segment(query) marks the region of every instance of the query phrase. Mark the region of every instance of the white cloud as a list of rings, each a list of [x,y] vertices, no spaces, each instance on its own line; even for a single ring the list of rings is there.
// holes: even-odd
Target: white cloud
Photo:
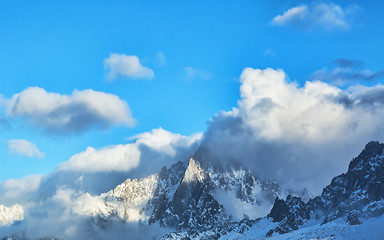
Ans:
[[[367,142],[374,140],[384,141],[384,86],[365,88],[350,88],[350,90],[343,90],[320,81],[307,82],[301,87],[290,81],[282,70],[267,69],[263,70],[246,68],[241,75],[241,98],[238,103],[239,107],[230,112],[219,113],[212,121],[202,143],[202,147],[206,149],[218,159],[225,162],[240,162],[260,177],[276,180],[285,188],[292,188],[299,190],[305,186],[312,193],[318,194],[324,186],[330,183],[331,178],[345,171],[349,163],[364,147]]]
[[[292,21],[301,21],[307,18],[308,18],[309,12],[308,7],[306,6],[299,6],[288,9],[287,11],[286,11],[281,15],[277,15],[277,16],[273,18],[273,23],[280,25],[285,25]]]
[[[169,159],[185,160],[183,159],[177,159],[179,153],[186,151],[191,155],[194,148],[190,149],[194,144],[200,140],[201,134],[190,137],[183,136],[179,134],[174,134],[163,129],[159,128],[145,133],[139,134],[131,138],[135,140],[134,143],[122,144],[100,149],[96,149],[89,147],[84,151],[73,156],[66,162],[60,165],[59,170],[64,170],[90,172],[126,171],[129,171],[138,167],[140,164],[147,168],[153,168],[152,166],[160,167],[169,164]],[[156,152],[155,156],[153,156],[152,152]],[[156,171],[160,169],[153,169]]]
[[[154,129],[150,132],[146,132],[135,136],[130,139],[136,139],[136,144],[142,144],[147,146],[157,151],[171,156],[175,156],[178,147],[189,146],[196,142],[200,140],[203,134],[197,134],[190,137],[172,133],[161,128],[157,128],[159,129]]]
[[[44,153],[43,153],[39,150],[35,144],[27,140],[23,139],[12,139],[7,142],[8,144],[8,151],[13,154],[16,154],[21,156],[34,157],[42,158],[44,157]]]
[[[127,171],[133,168],[137,167],[140,161],[140,152],[135,145],[131,144],[124,145],[118,145],[110,147],[97,150],[91,147],[89,147],[83,152],[77,154],[71,157],[68,162],[64,163],[58,168],[62,170],[83,171],[90,172],[117,171]]]
[[[47,92],[43,89],[38,87],[30,87],[17,94],[13,95],[12,99],[7,103],[7,114],[11,117],[23,117],[31,124],[42,129],[48,134],[65,135],[83,132],[91,128],[107,129],[113,125],[133,126],[136,123],[131,114],[128,104],[115,95],[91,90],[80,91],[76,90],[70,95],[61,95],[57,93],[53,93]]]
[[[43,177],[42,175],[32,175],[19,179],[10,179],[6,181],[0,183],[0,203],[10,205],[15,203],[22,204],[29,201],[32,197],[35,192],[39,187]]]
[[[73,209],[74,213],[81,215],[87,216],[91,216],[97,214],[101,214],[100,213],[106,216],[108,215],[108,211],[107,207],[103,198],[99,196],[92,196],[88,193],[84,193],[86,194],[83,194],[73,202]]]
[[[277,25],[284,26],[289,26],[301,28],[306,29],[311,29],[315,27],[320,27],[327,30],[337,29],[346,30],[350,29],[349,17],[355,14],[357,9],[359,9],[359,7],[355,5],[343,8],[333,3],[313,3],[309,5],[302,5],[291,8],[284,12],[283,14],[275,16],[272,21],[272,23]]]
[[[200,69],[198,68],[194,68],[190,66],[185,66],[184,69],[187,78],[191,79],[195,78],[208,79],[212,78],[212,74],[205,70]]]
[[[276,70],[270,69],[262,70],[247,68],[243,72],[240,80],[242,84],[240,90],[242,99],[239,102],[243,120],[253,128],[258,130],[258,136],[268,139],[301,139],[304,141],[325,141],[337,134],[333,128],[329,128],[330,124],[339,129],[343,129],[348,118],[349,114],[345,112],[343,106],[334,102],[330,97],[335,97],[339,95],[341,90],[321,82],[306,82],[303,88],[299,88],[295,83],[287,83],[285,73],[281,70]]]
[[[138,57],[133,55],[129,55],[113,53],[109,57],[104,60],[104,64],[105,68],[109,71],[107,77],[108,80],[111,81],[117,78],[122,77],[141,79],[152,79],[154,76],[154,71],[149,68],[142,65],[141,64]],[[165,61],[165,57],[163,60]]]

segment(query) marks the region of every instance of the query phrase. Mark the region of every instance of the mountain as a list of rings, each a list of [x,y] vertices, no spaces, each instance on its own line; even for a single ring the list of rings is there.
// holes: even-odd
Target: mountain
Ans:
[[[330,184],[323,189],[322,194],[306,202],[299,197],[288,195],[285,200],[277,198],[270,212],[266,217],[257,219],[237,222],[230,225],[223,229],[219,229],[219,239],[263,239],[268,236],[274,239],[310,239],[314,238],[329,239],[381,239],[384,234],[382,227],[384,219],[384,144],[377,142],[370,142],[360,154],[350,162],[347,172],[333,178]],[[212,232],[205,232],[191,239],[199,239],[205,235],[209,236]],[[177,236],[172,239],[179,239]]]
[[[272,206],[273,201],[278,195],[278,185],[273,182],[259,180],[248,171],[240,168],[218,169],[204,163],[193,155],[188,162],[178,162],[169,168],[163,167],[158,173],[141,179],[127,180],[113,190],[100,196],[106,204],[94,212],[94,221],[97,225],[102,226],[113,220],[119,219],[127,222],[138,221],[147,224],[158,224],[162,227],[170,228],[179,231],[202,231],[217,227],[222,227],[234,220],[251,217],[265,215]],[[233,209],[233,204],[240,208],[245,209]]]
[[[360,154],[350,162],[347,172],[333,178],[330,184],[324,188],[320,195],[308,200],[296,195],[289,195],[284,199],[280,198],[278,183],[259,179],[249,171],[236,164],[223,166],[220,162],[201,149],[187,161],[179,161],[168,168],[164,167],[157,173],[141,179],[129,179],[108,192],[95,197],[85,192],[79,199],[86,204],[73,211],[90,216],[89,224],[94,228],[107,230],[117,224],[139,223],[139,226],[156,226],[165,230],[160,234],[152,238],[165,240],[176,239],[297,239],[373,239],[384,235],[384,230],[381,226],[384,221],[384,144],[377,142],[369,142]],[[7,239],[18,239],[14,237]]]
[[[322,224],[341,218],[345,218],[346,222],[351,225],[356,225],[361,224],[360,218],[367,219],[373,217],[377,217],[384,214],[384,144],[377,142],[369,142],[359,156],[350,162],[347,172],[333,178],[330,184],[324,188],[321,195],[314,198],[305,203],[299,198],[290,196],[289,195],[285,201],[277,199],[268,217],[274,222],[279,222],[279,226],[270,232],[286,233],[293,230],[297,230],[299,225],[303,225],[305,220],[318,219],[323,219]]]

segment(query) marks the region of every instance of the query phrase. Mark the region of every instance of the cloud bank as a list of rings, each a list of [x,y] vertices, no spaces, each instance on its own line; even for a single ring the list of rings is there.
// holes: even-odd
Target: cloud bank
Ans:
[[[330,30],[347,30],[351,28],[349,17],[354,15],[359,8],[358,6],[354,5],[343,8],[336,4],[332,3],[313,3],[309,5],[300,5],[286,10],[283,14],[275,16],[272,21],[272,24],[282,26],[286,26],[293,27],[301,29],[310,29],[318,27],[323,29]]]
[[[168,165],[175,161],[162,161],[161,155],[162,156],[169,159],[180,158],[177,160],[184,160],[178,155],[186,150],[189,152],[189,148],[197,144],[201,137],[201,133],[191,137],[183,136],[179,134],[174,134],[161,128],[151,130],[150,132],[139,134],[128,139],[135,141],[133,143],[123,144],[108,147],[100,149],[96,149],[89,147],[84,151],[73,156],[66,162],[60,165],[58,169],[63,170],[86,172],[97,172],[120,171],[126,172],[136,168],[140,165],[138,164],[145,165],[158,166],[159,168],[153,170],[155,171],[159,170],[163,165]],[[156,155],[153,159],[149,159],[151,155]],[[157,159],[158,163],[155,162]]]
[[[108,70],[107,79],[111,81],[121,77],[137,79],[151,79],[155,76],[153,70],[147,67],[143,66],[140,62],[138,57],[133,55],[129,55],[113,53],[109,57],[104,60],[104,67]],[[159,53],[158,57],[160,64],[165,64],[165,58],[163,54]]]
[[[43,158],[45,154],[39,150],[35,144],[27,140],[23,139],[12,139],[7,142],[8,144],[8,151],[13,154],[16,154],[21,156],[34,157]]]
[[[114,125],[121,125],[130,127],[135,125],[135,120],[132,116],[128,104],[115,95],[92,90],[84,90],[82,91],[76,90],[70,95],[64,95],[48,92],[41,88],[37,87],[30,87],[15,95],[7,102],[7,115],[10,117],[20,117],[26,120],[32,125],[41,129],[46,133],[53,135],[66,135],[82,133],[91,128],[100,129],[107,129]]]
[[[299,191],[305,188],[313,194],[318,194],[324,186],[330,183],[331,178],[347,170],[348,162],[359,153],[367,142],[373,140],[381,140],[384,133],[384,106],[383,102],[384,88],[381,86],[343,90],[320,81],[308,82],[301,86],[289,81],[284,71],[271,69],[262,70],[258,69],[246,68],[241,75],[241,98],[238,103],[238,107],[229,112],[221,112],[213,118],[201,144],[201,151],[208,151],[210,155],[225,164],[232,164],[237,162],[249,168],[259,177],[278,181],[283,189],[293,189]]]

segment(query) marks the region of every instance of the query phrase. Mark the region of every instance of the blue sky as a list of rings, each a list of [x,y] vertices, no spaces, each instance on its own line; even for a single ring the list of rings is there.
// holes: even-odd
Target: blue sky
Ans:
[[[381,1],[267,1],[1,1],[0,6],[0,70],[1,118],[2,122],[0,142],[0,180],[23,177],[32,174],[47,174],[75,154],[83,151],[89,146],[96,148],[129,142],[129,137],[161,127],[171,132],[189,136],[206,130],[208,120],[218,112],[231,110],[240,98],[239,77],[245,67],[284,69],[290,80],[301,86],[308,80],[321,80],[344,89],[354,85],[374,86],[383,82],[382,72],[384,68],[384,21],[382,13],[383,5]],[[87,89],[114,95],[129,105],[130,112],[123,116],[85,115],[90,125],[78,130],[77,125],[68,125],[68,132],[54,131],[46,126],[47,115],[19,112],[10,113],[8,107],[11,97],[35,86],[51,94],[70,95],[77,90],[82,97]],[[34,144],[37,150],[27,146],[30,155],[10,148],[12,139],[22,139]],[[139,60],[141,68],[128,72],[124,69],[131,67],[132,56]],[[75,109],[78,100],[74,96],[73,105],[66,114]],[[107,64],[112,56],[117,56],[115,63]],[[136,124],[128,124],[133,119]]]

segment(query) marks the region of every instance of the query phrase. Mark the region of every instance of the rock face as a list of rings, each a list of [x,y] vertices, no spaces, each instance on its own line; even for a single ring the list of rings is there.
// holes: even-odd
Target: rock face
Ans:
[[[347,223],[351,225],[356,225],[361,223],[360,218],[367,218],[381,216],[384,212],[384,144],[377,142],[370,142],[360,154],[350,162],[348,171],[334,178],[328,186],[324,188],[321,195],[314,198],[305,203],[299,198],[288,196],[286,200],[276,199],[274,206],[268,216],[274,222],[278,222],[279,226],[272,230],[269,235],[273,232],[286,233],[298,229],[298,226],[303,224],[305,220],[309,220],[315,218],[323,217],[323,224],[339,218],[344,218]]]
[[[297,197],[293,197],[289,195],[285,201],[277,199],[276,200],[272,209],[268,217],[272,219],[273,222],[279,222],[279,225],[272,231],[282,234],[293,230],[297,230],[299,225],[303,224],[305,220],[309,220],[310,216],[309,212],[305,204],[301,199]]]
[[[186,164],[180,161],[172,165],[168,170],[165,166],[156,174],[141,179],[127,180],[108,193],[101,195],[105,202],[106,211],[96,211],[96,217],[103,222],[113,219],[123,220],[129,222],[138,221],[151,224],[159,220],[167,206],[169,201],[172,197],[176,188],[180,182],[185,172]]]
[[[199,154],[190,158],[188,162],[179,162],[168,169],[164,168],[158,173],[143,179],[135,180],[128,180],[104,196],[106,204],[109,208],[109,218],[114,216],[129,222],[132,217],[132,209],[136,209],[136,215],[140,216],[140,220],[149,224],[159,223],[163,227],[172,228],[179,232],[166,235],[163,239],[180,239],[189,237],[193,239],[215,239],[234,231],[238,234],[247,234],[247,230],[259,224],[260,219],[249,221],[245,213],[242,220],[233,221],[235,216],[228,210],[231,206],[225,203],[219,193],[224,194],[224,198],[230,199],[230,204],[236,203],[242,205],[250,204],[251,208],[255,208],[265,202],[275,203],[264,221],[270,222],[271,229],[264,235],[282,234],[297,230],[306,222],[313,220],[325,223],[341,218],[349,225],[358,225],[362,223],[362,219],[378,216],[384,214],[384,145],[377,142],[369,142],[359,156],[352,160],[347,172],[334,178],[329,185],[324,188],[321,195],[314,198],[305,203],[301,198],[290,195],[284,200],[278,198],[278,185],[272,182],[258,180],[248,171],[240,168],[220,166],[217,161],[209,162],[206,157]]]
[[[328,219],[343,216],[349,212],[355,210],[359,211],[362,216],[377,216],[384,213],[384,206],[379,209],[379,205],[382,205],[384,196],[384,156],[383,152],[384,148],[384,144],[380,144],[379,142],[369,142],[359,156],[351,161],[347,173],[338,176],[332,180],[331,184],[324,189],[321,198],[322,205],[321,206]]]
[[[214,227],[220,228],[228,224],[234,217],[227,211],[222,203],[223,199],[222,195],[228,196],[238,204],[246,204],[256,207],[266,203],[271,206],[277,195],[278,187],[276,183],[258,180],[248,171],[238,168],[230,168],[226,170],[216,164],[214,168],[206,160],[202,161],[198,156],[193,156],[186,162],[179,162],[173,165],[168,169],[164,167],[158,173],[142,179],[127,180],[113,190],[101,196],[105,200],[106,209],[95,213],[94,222],[101,226],[112,219],[118,219],[126,221],[140,221],[144,223],[153,224],[159,223],[162,227],[172,228],[178,231],[192,231],[196,232],[210,229]],[[245,216],[249,212],[243,212]]]
[[[214,198],[210,192],[213,187],[210,180],[209,175],[205,170],[201,168],[200,163],[196,161],[191,157],[183,178],[178,186],[172,199],[168,204],[167,208],[161,213],[160,222],[161,226],[174,227],[179,230],[192,228],[198,230],[204,229],[208,227],[220,224],[224,220],[229,218],[223,213],[223,207]]]

